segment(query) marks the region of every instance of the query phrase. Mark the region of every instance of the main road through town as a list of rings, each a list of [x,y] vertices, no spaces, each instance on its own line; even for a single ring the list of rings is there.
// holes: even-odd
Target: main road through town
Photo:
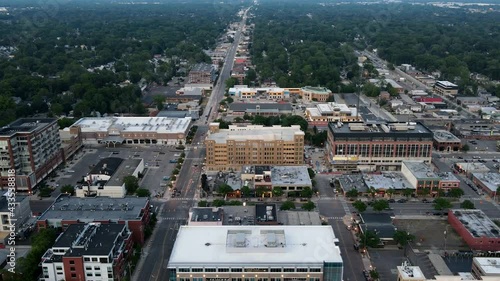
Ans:
[[[198,129],[191,145],[187,147],[185,160],[178,176],[175,186],[182,195],[171,198],[169,192],[165,192],[164,198],[157,200],[152,200],[153,208],[157,214],[158,222],[151,238],[149,239],[142,252],[142,257],[133,275],[132,280],[141,281],[145,280],[158,281],[168,280],[168,274],[167,267],[169,258],[180,226],[186,224],[188,217],[189,209],[194,206],[195,202],[199,196],[199,190],[201,171],[205,155],[205,150],[202,144],[208,129],[208,124],[212,121],[217,118],[218,109],[218,105],[224,96],[225,88],[225,81],[229,78],[243,27],[246,21],[248,9],[246,9],[234,38],[233,44],[229,50],[215,86],[205,108],[205,113],[196,124]]]

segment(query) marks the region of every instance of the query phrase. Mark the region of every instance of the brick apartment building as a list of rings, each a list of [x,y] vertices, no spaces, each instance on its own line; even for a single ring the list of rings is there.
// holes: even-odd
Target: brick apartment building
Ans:
[[[337,171],[372,171],[399,170],[403,160],[411,160],[422,161],[429,164],[431,159],[433,135],[431,131],[421,123],[376,122],[366,123],[330,123],[328,127],[328,137],[326,147],[326,159],[331,168]]]
[[[16,171],[16,190],[23,191],[31,192],[33,188],[58,166],[63,162],[63,154],[61,148],[61,142],[59,134],[59,127],[57,123],[57,119],[49,118],[21,118],[0,129],[0,161],[1,185],[2,189],[8,188],[7,181],[9,176],[8,171],[12,169]]]
[[[68,197],[64,196],[62,200],[57,200],[43,213],[38,217],[37,224],[38,229],[49,228],[47,227],[61,228],[64,230],[73,224],[85,223],[120,224],[126,224],[132,233],[133,242],[142,245],[144,242],[144,228],[148,225],[150,218],[150,206],[149,199],[144,197],[108,198],[110,197],[88,197],[84,198]]]
[[[500,228],[480,210],[474,209],[450,209],[448,212],[448,222],[467,244],[472,250],[487,251],[500,251]]]
[[[53,246],[45,252],[41,259],[42,275],[39,281],[78,280],[76,281],[95,280],[113,280],[118,281],[125,280],[126,270],[128,266],[127,262],[133,251],[133,247],[132,234],[125,224],[112,224],[90,223],[88,224],[74,224],[69,226],[57,239]]]
[[[300,130],[300,126],[296,125],[289,127],[276,126],[266,127],[260,125],[240,126],[232,125],[227,129],[219,129],[219,123],[210,123],[210,133],[205,140],[206,148],[206,166],[208,170],[217,170],[240,169],[245,165],[299,165],[303,164],[304,158],[304,132]]]

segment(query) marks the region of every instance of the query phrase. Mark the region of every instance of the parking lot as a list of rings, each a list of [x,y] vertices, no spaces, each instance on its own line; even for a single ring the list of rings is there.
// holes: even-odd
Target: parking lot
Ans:
[[[48,183],[54,186],[59,184],[59,186],[70,185],[75,185],[91,170],[92,166],[97,164],[100,160],[109,157],[117,157],[125,159],[136,158],[140,158],[144,159],[145,169],[145,176],[139,186],[149,189],[153,196],[166,188],[160,186],[164,176],[170,176],[172,171],[175,167],[176,163],[169,163],[170,160],[176,158],[175,155],[183,152],[178,150],[173,147],[161,146],[127,146],[111,147],[99,146],[101,147],[85,148],[75,155],[73,160],[68,163],[64,168],[56,172],[58,175],[54,181],[48,181]],[[52,195],[53,198],[60,193],[57,189]]]
[[[422,251],[435,250],[443,250],[446,248],[446,252],[453,252],[461,250],[469,250],[469,248],[462,239],[453,229],[446,220],[435,219],[423,220],[413,219],[409,220],[395,219],[394,224],[397,228],[399,230],[407,231],[412,234],[415,235],[414,248]],[[444,234],[446,230],[446,235]]]

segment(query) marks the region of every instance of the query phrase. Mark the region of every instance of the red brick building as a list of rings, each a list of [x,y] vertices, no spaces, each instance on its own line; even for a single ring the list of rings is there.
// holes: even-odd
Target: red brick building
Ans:
[[[76,280],[80,281],[89,280],[125,280],[127,262],[133,252],[133,247],[132,234],[126,225],[122,224],[110,224],[91,223],[87,224],[74,224],[69,226],[64,233],[58,237],[52,248],[48,249],[42,257],[41,263],[42,267],[42,275],[39,281],[66,280]]]
[[[132,238],[135,243],[143,245],[145,239],[144,230],[148,224],[150,219],[150,204],[148,198],[127,197],[123,198],[95,197],[75,198],[77,197],[63,197],[65,200],[57,200],[43,213],[42,213],[37,221],[37,228],[39,229],[51,227],[65,229],[72,224],[87,223],[94,222],[104,224],[126,224],[132,233]]]
[[[500,228],[480,210],[474,209],[452,209],[448,211],[448,221],[454,229],[464,240],[471,249],[482,251],[500,251]]]

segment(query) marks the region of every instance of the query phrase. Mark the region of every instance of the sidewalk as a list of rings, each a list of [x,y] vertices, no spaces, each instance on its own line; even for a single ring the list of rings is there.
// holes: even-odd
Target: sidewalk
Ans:
[[[366,253],[360,253],[361,255],[364,270],[369,271],[373,269],[373,268],[369,254],[368,250],[367,249]],[[352,224],[352,216],[350,215],[346,215],[345,217],[344,215],[343,221],[346,226],[346,227]],[[357,244],[358,240],[355,231],[352,229],[350,231],[354,242],[355,241]]]

